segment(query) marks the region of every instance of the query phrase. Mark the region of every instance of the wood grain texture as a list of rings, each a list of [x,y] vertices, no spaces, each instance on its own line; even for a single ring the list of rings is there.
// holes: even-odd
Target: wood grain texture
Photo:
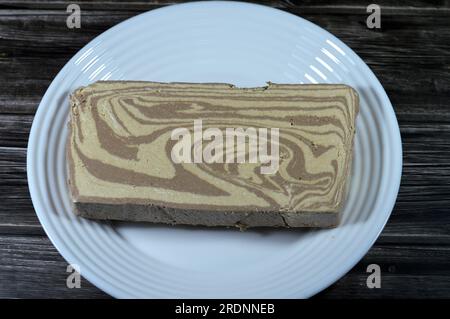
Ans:
[[[449,250],[440,246],[390,245],[375,245],[363,259],[345,276],[330,287],[314,298],[322,298],[338,299],[349,298],[417,298],[420,289],[420,297],[429,298],[448,297],[447,290],[450,283],[450,263],[448,258]],[[109,296],[95,288],[85,279],[81,279],[81,288],[68,289],[66,285],[67,271],[67,264],[54,248],[46,236],[0,235],[0,281],[2,285],[0,289],[0,298],[108,298]],[[374,263],[380,265],[382,276],[381,289],[370,289],[366,288],[367,272],[367,266]]]
[[[71,272],[67,272],[67,264],[64,260],[54,248],[46,236],[34,236],[0,235],[0,298],[108,298],[108,296],[90,284],[87,280],[83,279],[80,288],[68,288],[66,283],[67,277]]]
[[[450,9],[448,1],[378,1],[382,9],[382,28],[378,30],[367,29],[365,23],[367,1],[345,0],[336,4],[332,1],[263,1],[268,5],[299,15],[325,28],[340,38],[359,54],[375,73],[385,88],[395,109],[401,129],[404,155],[403,174],[399,197],[389,222],[375,245],[358,265],[348,274],[334,285],[317,296],[319,298],[361,298],[390,297],[397,298],[450,297],[449,269],[450,251],[450,63]],[[29,197],[26,179],[26,146],[33,115],[46,89],[62,66],[83,46],[94,37],[115,24],[141,12],[179,1],[135,1],[128,3],[117,1],[79,1],[82,11],[82,29],[68,30],[65,25],[67,1],[0,0],[0,78],[2,85],[0,95],[0,297],[72,297],[101,298],[107,296],[84,281],[79,292],[65,288],[66,263],[47,239],[36,217]],[[365,287],[366,268],[369,263],[379,263],[382,269],[382,289],[369,289]],[[44,273],[41,263],[51,270]]]

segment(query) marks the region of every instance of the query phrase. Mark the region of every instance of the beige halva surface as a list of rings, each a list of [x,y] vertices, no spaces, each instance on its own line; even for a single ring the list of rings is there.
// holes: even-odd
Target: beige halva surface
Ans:
[[[333,227],[339,223],[339,214],[345,199],[350,170],[356,117],[358,112],[358,96],[355,90],[345,85],[315,85],[269,84],[265,87],[244,89],[225,84],[168,83],[121,81],[106,81],[79,88],[71,95],[70,130],[67,144],[69,187],[77,214],[87,218],[154,222],[155,223],[250,227],[263,226],[290,227]],[[174,163],[170,153],[177,141],[171,139],[172,130],[183,127],[192,131],[194,120],[202,119],[203,129],[218,128],[223,131],[227,128],[279,128],[279,165],[276,173],[261,174],[262,163]],[[203,141],[204,148],[211,141]]]

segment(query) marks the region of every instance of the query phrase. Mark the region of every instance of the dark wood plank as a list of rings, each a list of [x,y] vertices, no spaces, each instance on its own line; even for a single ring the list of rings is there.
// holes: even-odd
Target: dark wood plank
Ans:
[[[6,147],[0,147],[0,185],[27,185],[26,180],[26,148]]]
[[[0,92],[0,114],[10,113],[13,114],[34,114],[41,99],[52,80],[67,61],[68,59],[28,57],[18,58],[4,58],[0,57],[0,78],[3,88]],[[2,52],[2,43],[0,40],[0,52]]]
[[[368,253],[346,276],[324,291],[316,297],[344,299],[349,298],[448,298],[448,288],[450,284],[450,248],[441,246],[375,245]],[[366,283],[368,274],[366,271],[369,264],[378,264],[381,269],[381,289],[368,289]]]
[[[450,70],[448,66],[450,59],[450,14],[446,13],[433,16],[422,16],[418,19],[412,19],[408,16],[389,16],[383,18],[382,31],[368,30],[365,25],[365,15],[352,15],[330,14],[324,15],[320,12],[315,14],[309,13],[304,16],[338,36],[363,57],[379,78],[391,98],[397,112],[407,111],[411,107],[421,107],[426,110],[434,112],[435,106],[439,104],[441,112],[447,114],[445,107],[450,95]],[[15,11],[1,12],[0,33],[2,37],[0,44],[0,78],[5,87],[0,93],[0,112],[33,113],[44,92],[60,68],[83,46],[98,34],[115,24],[136,14],[137,12],[91,11],[83,15],[83,27],[78,30],[68,30],[65,25],[66,12],[58,11]],[[430,112],[425,116],[429,118],[436,114]]]
[[[0,147],[0,234],[5,234],[44,235],[44,231],[41,226],[35,213],[33,207],[29,194],[26,176],[26,148]]]
[[[351,298],[355,296],[369,298],[389,297],[398,298],[418,298],[417,289],[421,290],[420,297],[436,298],[448,296],[448,287],[450,283],[450,248],[438,246],[418,246],[398,245],[392,246],[376,245],[370,251],[351,271],[334,285],[318,295],[317,298]],[[13,236],[0,236],[0,293],[0,297],[7,298],[22,298],[33,297],[56,298],[107,298],[107,295],[91,285],[86,279],[82,280],[80,289],[67,289],[66,284],[67,275],[66,270],[67,264],[45,236]],[[381,268],[381,279],[382,287],[378,289],[368,289],[366,285],[367,274],[366,269],[369,264],[378,264]]]
[[[19,9],[65,9],[69,3],[77,3],[85,10],[103,10],[107,8],[110,10],[134,10],[139,11],[146,10],[150,10],[158,7],[180,3],[189,2],[184,0],[170,0],[132,1],[110,0],[102,1],[80,0],[73,2],[69,0],[64,1],[56,0],[43,0],[36,1],[22,0],[0,0],[0,8],[8,9],[12,8]],[[261,0],[259,1],[247,1],[255,3],[261,4],[280,9],[291,10],[311,11],[326,10],[327,13],[342,12],[346,13],[358,10],[365,9],[371,2],[355,0],[343,0],[338,2],[327,0],[304,0],[300,1],[296,0],[292,1],[284,0]],[[410,1],[398,0],[381,0],[376,3],[390,13],[397,12],[401,13],[427,9],[428,11],[432,11],[436,9],[445,9],[448,5],[448,1],[444,0],[434,0],[430,1],[422,0],[414,0]]]
[[[26,174],[26,148],[0,147],[0,234],[6,234],[43,235],[45,234],[34,211],[28,189]]]
[[[33,117],[33,115],[27,115],[5,114],[0,114],[0,147],[18,147],[25,148],[27,147],[28,139],[29,132],[31,128]]]
[[[44,236],[0,236],[0,298],[106,298],[110,297],[92,285],[85,278],[81,282],[81,288],[68,289],[66,284],[67,274],[67,263],[59,254],[50,242],[48,238]]]

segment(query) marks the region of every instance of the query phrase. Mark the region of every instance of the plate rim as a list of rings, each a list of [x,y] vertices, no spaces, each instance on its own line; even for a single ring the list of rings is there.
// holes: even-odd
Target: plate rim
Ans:
[[[384,101],[384,108],[388,113],[388,118],[395,129],[395,136],[390,136],[394,141],[393,145],[397,148],[398,154],[395,165],[393,165],[396,174],[390,178],[391,184],[393,191],[389,194],[392,199],[386,209],[389,210],[384,219],[382,225],[375,236],[370,241],[366,241],[364,249],[360,249],[358,256],[353,257],[346,267],[341,268],[330,282],[324,282],[320,285],[317,285],[313,292],[307,295],[303,298],[308,298],[322,291],[340,279],[352,269],[367,253],[379,237],[391,215],[397,199],[400,186],[403,167],[403,150],[399,126],[394,109],[386,92],[376,76],[368,65],[347,45],[327,30],[304,18],[293,14],[286,11],[260,4],[251,3],[236,1],[196,1],[192,2],[170,5],[140,13],[121,22],[113,26],[96,36],[73,55],[66,63],[51,82],[40,102],[35,114],[30,131],[27,148],[27,161],[26,165],[28,186],[34,209],[39,221],[50,240],[59,253],[69,264],[73,264],[74,259],[70,250],[63,247],[65,244],[61,243],[54,237],[48,226],[48,217],[38,211],[44,210],[40,203],[39,190],[33,172],[34,145],[40,129],[37,123],[44,119],[45,105],[50,98],[55,87],[61,80],[67,72],[71,64],[80,53],[85,51],[95,43],[100,41],[105,35],[112,32],[120,26],[131,22],[135,19],[154,12],[162,12],[168,10],[173,10],[180,7],[187,7],[201,5],[217,5],[224,4],[238,7],[242,6],[263,8],[269,11],[273,10],[280,14],[289,16],[290,18],[294,17],[321,30],[340,46],[351,52],[352,57],[363,63],[367,68],[367,74],[381,90]],[[94,285],[106,293],[114,297],[122,297],[121,293],[110,287],[108,283],[101,280],[97,280],[97,277],[89,272],[83,272],[82,276]]]

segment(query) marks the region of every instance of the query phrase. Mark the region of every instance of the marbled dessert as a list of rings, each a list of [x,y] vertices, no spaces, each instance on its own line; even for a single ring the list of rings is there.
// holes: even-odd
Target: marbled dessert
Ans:
[[[345,200],[350,171],[356,117],[358,112],[358,96],[355,90],[345,85],[314,85],[270,84],[264,87],[242,89],[226,84],[165,83],[122,81],[105,81],[75,90],[70,99],[71,106],[67,152],[70,191],[77,214],[87,218],[152,222],[157,223],[247,227],[264,226],[293,227],[333,227],[339,223],[339,213]],[[242,133],[241,138],[226,134],[233,128]],[[252,153],[254,143],[258,142],[257,153]],[[239,150],[239,141],[245,146]]]

